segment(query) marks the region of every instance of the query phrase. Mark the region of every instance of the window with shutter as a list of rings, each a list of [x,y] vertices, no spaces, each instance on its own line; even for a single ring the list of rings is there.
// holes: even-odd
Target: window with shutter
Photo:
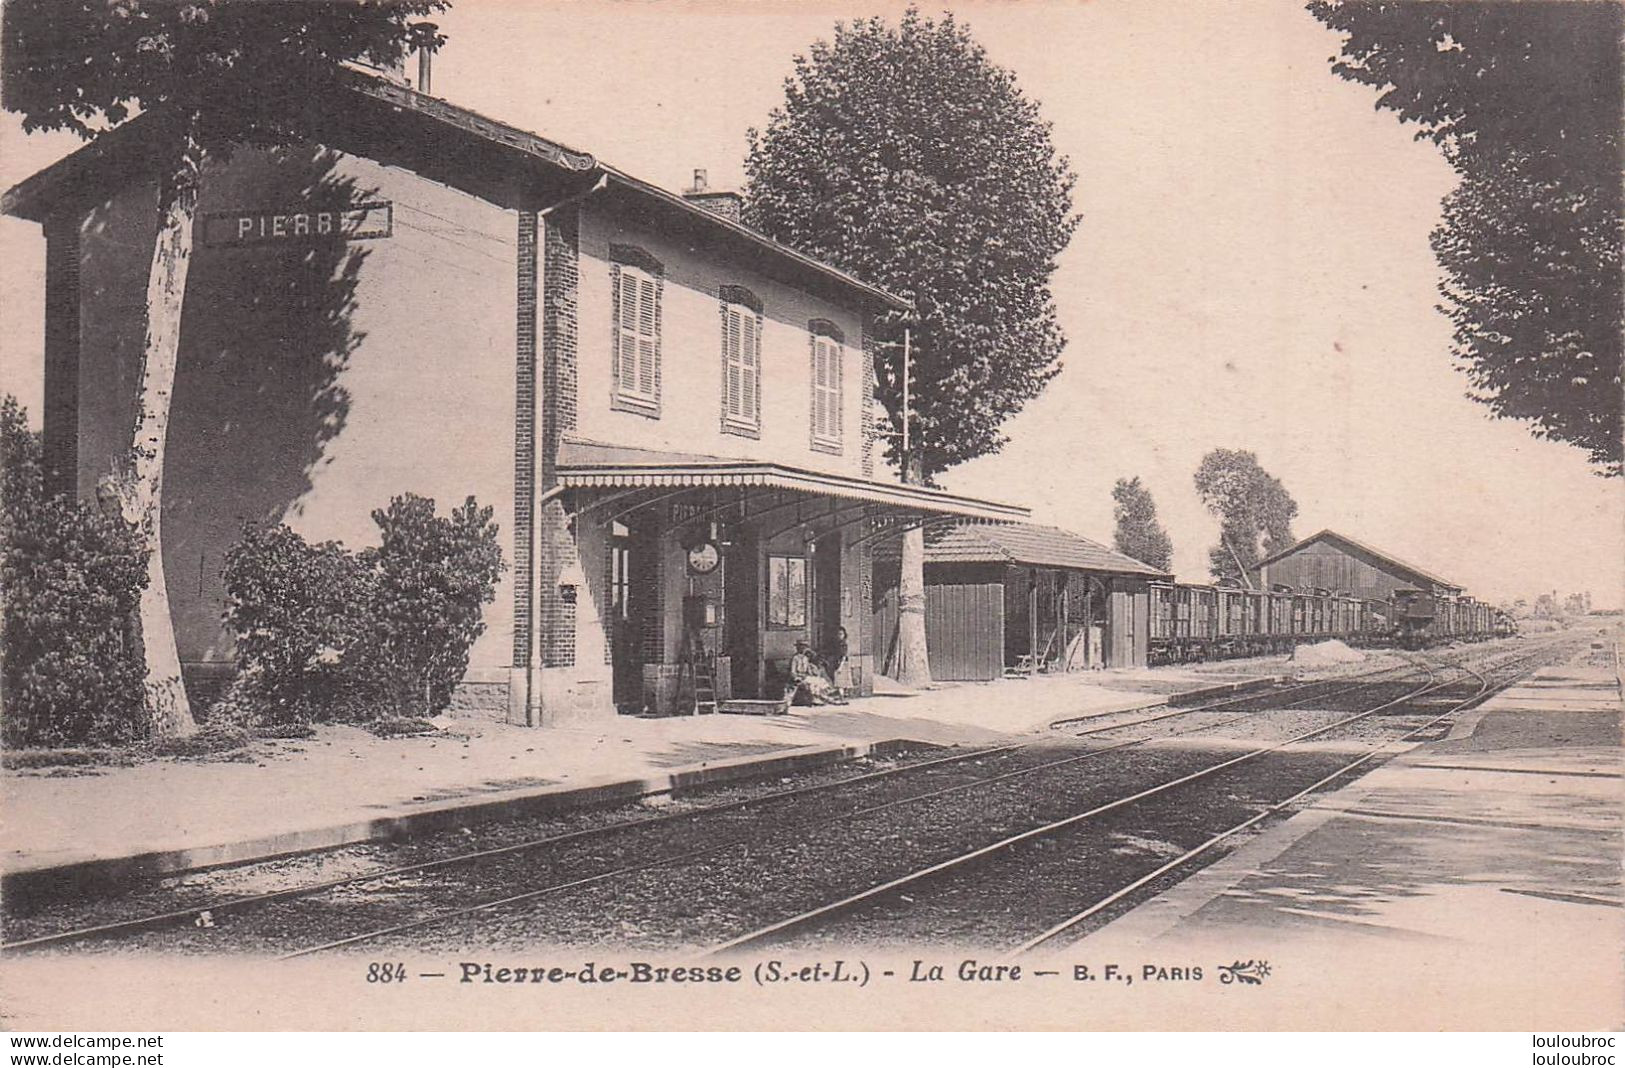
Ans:
[[[660,387],[661,277],[645,267],[616,262],[611,269],[613,313],[612,344],[613,393],[614,407],[652,415],[659,415]]]
[[[842,387],[844,344],[830,325],[815,322],[812,326],[811,341],[811,445],[818,451],[841,452],[843,429]]]
[[[762,316],[760,310],[751,306],[756,300],[739,287],[724,287],[721,308],[722,382],[722,426],[725,432],[756,436],[760,429]]]

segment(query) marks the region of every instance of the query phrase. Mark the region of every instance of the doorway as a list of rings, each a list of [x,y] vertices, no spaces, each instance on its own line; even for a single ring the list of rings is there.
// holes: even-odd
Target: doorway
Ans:
[[[760,696],[761,652],[761,601],[764,583],[755,534],[741,525],[732,532],[732,542],[723,546],[723,632],[721,647],[729,657],[732,692],[735,696],[754,698]]]

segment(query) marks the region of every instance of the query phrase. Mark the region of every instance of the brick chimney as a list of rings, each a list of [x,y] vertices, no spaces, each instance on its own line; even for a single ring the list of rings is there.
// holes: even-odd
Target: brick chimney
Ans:
[[[739,192],[711,189],[708,184],[706,169],[696,168],[693,173],[693,185],[681,193],[685,199],[719,216],[735,222],[741,222],[743,199]]]

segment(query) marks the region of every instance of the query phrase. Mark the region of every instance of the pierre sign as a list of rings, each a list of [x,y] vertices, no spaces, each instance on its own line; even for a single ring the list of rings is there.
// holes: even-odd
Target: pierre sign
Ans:
[[[392,204],[386,200],[341,207],[246,210],[210,213],[205,218],[204,244],[214,247],[223,247],[280,243],[306,243],[339,240],[356,240],[389,237],[392,231]]]

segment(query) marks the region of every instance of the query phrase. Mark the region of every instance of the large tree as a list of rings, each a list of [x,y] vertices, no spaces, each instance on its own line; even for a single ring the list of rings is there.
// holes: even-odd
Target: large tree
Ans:
[[[1455,354],[1472,387],[1469,394],[1498,416],[1527,421],[1535,434],[1581,447],[1603,475],[1621,475],[1622,322],[1621,225],[1621,42],[1625,5],[1613,2],[1375,2],[1368,0],[1314,0],[1308,10],[1346,37],[1332,67],[1340,76],[1378,89],[1377,107],[1390,109],[1439,146],[1462,180],[1444,200],[1442,224],[1433,232],[1433,247],[1444,272],[1441,310],[1453,321]]]
[[[765,129],[749,131],[747,220],[773,238],[848,270],[913,302],[912,313],[887,315],[874,323],[876,390],[892,424],[886,453],[910,483],[926,484],[954,464],[997,451],[1005,441],[999,428],[1058,373],[1063,340],[1048,282],[1078,220],[1072,213],[1073,172],[1055,150],[1037,104],[1023,94],[1011,72],[993,63],[965,26],[948,14],[933,21],[911,8],[895,26],[877,17],[836,26],[832,40],[814,42],[785,83],[785,104],[773,111]],[[924,638],[923,535],[917,530],[903,535],[898,678],[914,686],[930,681]],[[911,395],[908,413],[903,411],[904,330],[910,332]]]
[[[1130,479],[1118,478],[1112,492],[1115,522],[1114,543],[1118,551],[1161,570],[1169,570],[1172,558],[1172,543],[1166,530],[1158,521],[1154,499],[1138,477]]]
[[[412,46],[434,48],[439,38],[412,20],[444,8],[448,0],[356,0],[344,3],[274,0],[10,0],[3,11],[3,106],[22,115],[25,130],[68,130],[91,140],[137,115],[144,127],[141,142],[154,171],[157,226],[146,291],[146,324],[129,461],[113,480],[125,518],[145,533],[149,580],[142,593],[141,616],[147,668],[146,705],[155,734],[180,734],[194,728],[182,681],[164,577],[161,534],[163,461],[200,182],[204,163],[222,161],[241,145],[279,143],[289,136],[292,121],[308,109],[332,105],[350,60],[392,65]]]
[[[1220,521],[1220,543],[1209,550],[1210,571],[1215,580],[1248,586],[1260,560],[1295,543],[1291,525],[1299,508],[1281,481],[1261,467],[1255,452],[1217,448],[1205,455],[1194,477],[1195,487],[1206,508]]]

